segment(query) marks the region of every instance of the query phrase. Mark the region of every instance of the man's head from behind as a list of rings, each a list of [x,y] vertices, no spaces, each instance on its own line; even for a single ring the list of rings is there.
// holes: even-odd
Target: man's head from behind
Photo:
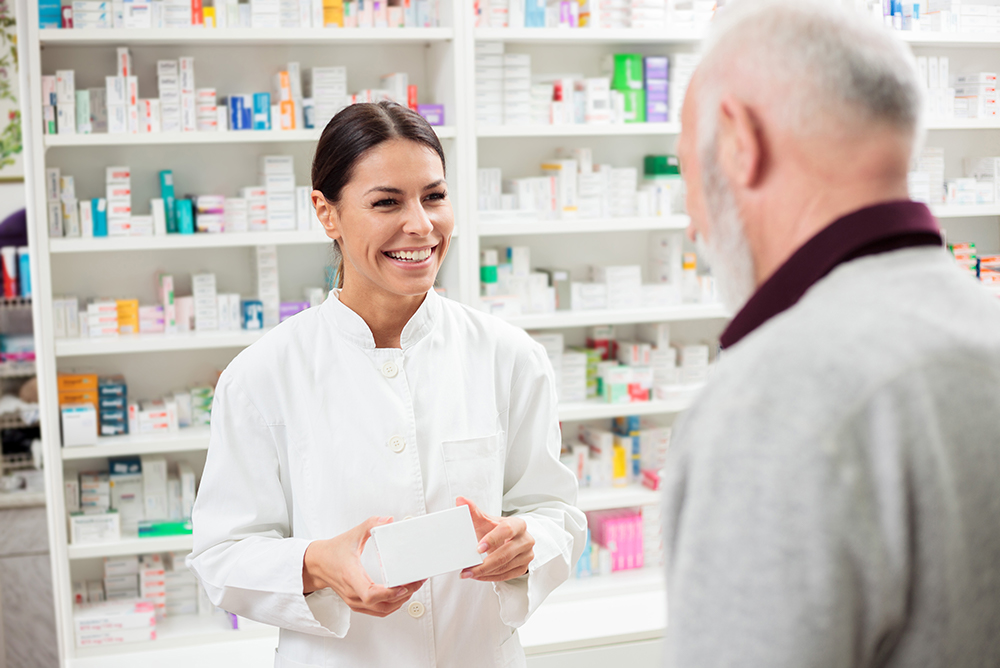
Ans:
[[[737,0],[721,10],[704,47],[704,56],[689,86],[682,114],[682,132],[678,148],[688,189],[687,202],[692,221],[689,233],[699,242],[716,275],[721,294],[729,307],[737,310],[791,253],[835,218],[867,205],[906,197],[906,178],[910,157],[921,134],[921,95],[914,62],[907,48],[869,19],[811,0]]]

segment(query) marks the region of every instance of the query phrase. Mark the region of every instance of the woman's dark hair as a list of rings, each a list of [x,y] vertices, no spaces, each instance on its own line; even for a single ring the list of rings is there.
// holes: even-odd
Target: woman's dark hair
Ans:
[[[394,102],[383,101],[378,103],[363,103],[348,106],[333,117],[325,128],[317,145],[312,165],[312,188],[320,191],[329,202],[335,205],[339,202],[342,190],[352,178],[354,167],[368,151],[387,141],[395,139],[404,139],[421,144],[433,150],[440,158],[443,171],[445,167],[444,150],[432,126],[419,114]],[[335,261],[336,288],[343,287],[343,269],[339,246],[335,241],[336,256]]]

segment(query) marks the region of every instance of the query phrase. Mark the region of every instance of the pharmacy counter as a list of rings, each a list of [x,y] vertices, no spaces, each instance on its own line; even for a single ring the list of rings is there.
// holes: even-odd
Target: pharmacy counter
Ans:
[[[529,668],[597,668],[625,660],[634,668],[651,668],[660,664],[660,641],[666,628],[666,611],[662,572],[658,569],[645,569],[566,583],[553,594],[519,632],[528,657]],[[188,621],[180,618],[157,625],[160,639],[155,642],[156,651],[151,651],[153,644],[120,646],[68,661],[67,668],[134,668],[137,664],[149,668],[208,668],[226,664],[246,668],[271,668],[277,640],[277,630],[252,623],[243,632],[223,631],[193,615]],[[240,634],[240,639],[233,639],[231,634]]]

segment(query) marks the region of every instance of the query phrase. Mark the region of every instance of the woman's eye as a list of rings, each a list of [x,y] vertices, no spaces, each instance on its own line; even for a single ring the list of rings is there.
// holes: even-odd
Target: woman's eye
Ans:
[[[447,194],[442,192],[437,193],[433,193],[428,196],[428,199],[433,200],[443,200],[447,198]]]
[[[378,201],[374,203],[373,207],[386,207],[396,205],[397,201],[393,199],[384,199]]]

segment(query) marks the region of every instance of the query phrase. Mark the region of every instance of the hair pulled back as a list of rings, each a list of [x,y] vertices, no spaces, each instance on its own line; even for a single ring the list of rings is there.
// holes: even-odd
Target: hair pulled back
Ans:
[[[355,166],[370,150],[387,141],[401,139],[412,141],[432,149],[440,158],[443,171],[445,167],[444,150],[435,131],[425,119],[415,112],[394,102],[383,101],[378,103],[363,103],[348,106],[335,115],[326,126],[317,145],[312,165],[311,177],[313,189],[320,191],[329,202],[335,206],[339,203],[343,188],[350,182]],[[343,261],[338,243],[334,242],[336,287],[343,287]]]

